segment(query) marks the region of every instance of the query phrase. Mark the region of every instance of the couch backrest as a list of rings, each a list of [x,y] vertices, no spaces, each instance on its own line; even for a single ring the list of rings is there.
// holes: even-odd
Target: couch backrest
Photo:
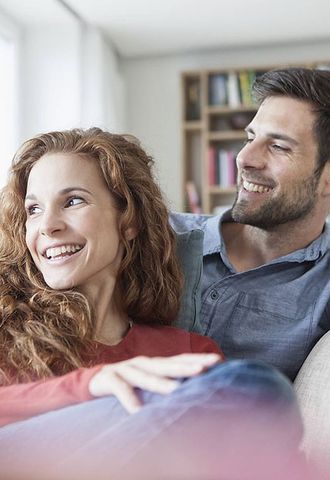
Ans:
[[[201,333],[201,328],[199,318],[201,303],[201,283],[203,264],[203,242],[204,234],[202,230],[197,229],[188,232],[177,234],[177,252],[181,262],[185,280],[184,289],[181,301],[181,308],[177,319],[174,325],[186,330]]]

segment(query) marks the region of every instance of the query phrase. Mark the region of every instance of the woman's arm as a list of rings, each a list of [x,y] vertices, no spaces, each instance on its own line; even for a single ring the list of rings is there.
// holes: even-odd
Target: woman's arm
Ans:
[[[29,383],[0,387],[0,426],[19,421],[54,410],[93,399],[93,398],[110,395],[115,395],[119,401],[131,414],[141,408],[141,403],[134,389],[139,388],[163,394],[167,394],[174,390],[180,383],[175,379],[197,375],[220,361],[221,357],[216,354],[182,354],[170,357],[137,357],[124,361],[106,365],[100,365],[87,369],[79,369],[65,375]]]
[[[102,364],[89,369],[85,368],[79,369],[62,376],[52,377],[42,380],[20,384],[0,387],[0,426],[22,420],[47,412],[92,399],[93,397],[89,391],[88,386],[91,379],[102,367]]]

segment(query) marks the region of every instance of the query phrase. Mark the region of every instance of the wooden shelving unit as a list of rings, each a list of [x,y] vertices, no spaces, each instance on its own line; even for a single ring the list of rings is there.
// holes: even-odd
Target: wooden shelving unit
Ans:
[[[256,107],[252,102],[250,97],[246,100],[248,92],[244,92],[244,102],[240,84],[240,76],[244,71],[245,79],[251,81],[254,74],[248,70],[203,70],[182,74],[182,132],[183,140],[182,144],[183,166],[184,170],[183,174],[185,198],[185,211],[212,213],[217,206],[230,205],[234,199],[236,175],[235,168],[235,157],[245,138],[244,128],[256,112]],[[229,81],[235,82],[229,95],[227,87]],[[214,162],[212,173],[211,162]],[[213,160],[209,157],[214,156]]]

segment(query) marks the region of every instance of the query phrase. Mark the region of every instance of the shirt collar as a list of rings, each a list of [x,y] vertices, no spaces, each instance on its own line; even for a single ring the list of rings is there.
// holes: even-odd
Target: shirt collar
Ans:
[[[231,210],[227,210],[221,215],[209,217],[206,222],[204,234],[203,254],[204,256],[216,253],[225,253],[225,248],[223,238],[221,234],[221,224],[225,222],[232,222]],[[330,222],[326,221],[322,234],[314,240],[311,244],[305,247],[280,258],[286,258],[286,260],[299,262],[316,260],[324,255],[329,250],[330,244]],[[270,263],[276,263],[280,259],[276,259]]]
[[[223,252],[225,249],[223,238],[221,234],[221,224],[225,221],[233,221],[230,214],[231,210],[226,210],[223,214],[215,216],[209,217],[206,222],[204,234],[204,238],[203,255],[207,255],[215,253]]]

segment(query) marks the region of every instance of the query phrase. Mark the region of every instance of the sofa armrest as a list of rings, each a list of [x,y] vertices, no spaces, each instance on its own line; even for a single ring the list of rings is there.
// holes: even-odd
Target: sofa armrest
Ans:
[[[303,418],[305,430],[302,448],[315,471],[318,479],[325,479],[329,480],[330,476],[330,332],[328,332],[317,343],[305,361],[294,383],[294,387],[297,395]]]

